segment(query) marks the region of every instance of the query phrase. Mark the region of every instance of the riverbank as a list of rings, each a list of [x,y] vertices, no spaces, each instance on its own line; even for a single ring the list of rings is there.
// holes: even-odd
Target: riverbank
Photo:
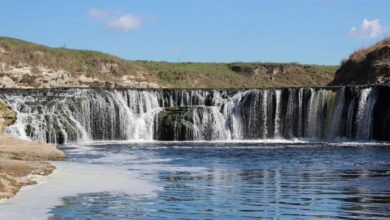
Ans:
[[[49,175],[55,170],[55,166],[51,165],[48,161],[57,160],[64,160],[65,156],[63,152],[57,149],[55,145],[54,145],[26,140],[22,140],[14,136],[7,134],[1,134],[0,137],[0,199],[7,199],[13,197],[23,186],[35,184],[36,182],[31,179],[31,175]]]

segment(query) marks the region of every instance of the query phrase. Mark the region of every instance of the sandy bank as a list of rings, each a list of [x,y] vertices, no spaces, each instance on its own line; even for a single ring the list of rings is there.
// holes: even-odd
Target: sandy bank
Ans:
[[[44,143],[40,143],[27,140],[22,140],[7,134],[1,134],[0,137],[0,199],[4,199],[13,197],[18,192],[22,186],[34,184],[36,183],[28,175],[47,175],[53,172],[55,167],[46,161],[53,160],[63,160],[65,157],[64,153],[56,148],[56,146]]]

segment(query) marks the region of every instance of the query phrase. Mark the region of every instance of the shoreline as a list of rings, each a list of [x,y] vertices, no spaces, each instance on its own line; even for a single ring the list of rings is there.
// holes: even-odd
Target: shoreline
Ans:
[[[38,183],[34,185],[23,187],[21,191],[13,198],[0,202],[0,219],[26,219],[27,214],[29,220],[38,220],[50,218],[50,210],[55,207],[63,204],[63,198],[75,196],[82,194],[108,192],[144,196],[157,196],[156,191],[163,190],[161,187],[155,185],[147,180],[143,179],[139,171],[129,170],[125,167],[100,164],[93,164],[80,162],[64,161],[54,161],[53,163],[57,168],[51,175],[45,176],[34,176]]]
[[[23,140],[9,134],[0,134],[0,200],[6,200],[12,198],[19,192],[22,187],[30,185],[36,184],[34,176],[46,176],[52,174],[56,167],[48,161],[57,161],[65,159],[65,154],[54,145],[45,143],[27,140]]]

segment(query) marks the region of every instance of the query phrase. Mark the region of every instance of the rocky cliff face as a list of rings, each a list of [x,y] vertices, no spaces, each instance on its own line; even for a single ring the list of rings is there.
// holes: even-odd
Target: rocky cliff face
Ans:
[[[357,58],[353,58],[353,56],[342,64],[342,66],[338,69],[336,73],[335,78],[330,85],[355,85],[378,84],[390,84],[390,40],[388,40],[388,43],[385,43],[380,46],[376,46],[375,49],[371,50],[365,55],[361,57]]]
[[[301,72],[305,72],[312,67],[303,65],[295,64],[291,64],[263,63],[265,64],[261,64],[249,66],[231,65],[230,68],[234,71],[239,73],[248,75],[253,79],[263,76],[269,76],[267,77],[285,74],[289,74]],[[317,70],[312,70],[315,71]]]
[[[11,125],[15,122],[16,118],[16,113],[10,109],[2,99],[0,99],[0,134],[4,132],[4,128],[7,126]]]
[[[135,80],[133,76],[109,77],[105,80],[100,77],[92,76],[85,74],[75,74],[62,69],[54,69],[50,67],[41,65],[39,66],[34,66],[27,63],[21,63],[14,65],[0,61],[0,88],[47,88],[70,87],[130,87],[155,88],[159,86],[156,83],[144,81]],[[101,62],[101,72],[110,76],[115,69],[111,66]],[[142,71],[138,74],[142,75]]]

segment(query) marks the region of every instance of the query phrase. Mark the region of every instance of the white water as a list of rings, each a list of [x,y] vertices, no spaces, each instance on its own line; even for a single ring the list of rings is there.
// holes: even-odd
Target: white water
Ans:
[[[331,122],[327,132],[328,134],[328,139],[332,139],[336,137],[340,132],[341,129],[339,125],[339,122],[343,120],[342,118],[342,114],[344,109],[345,97],[345,88],[342,88],[340,92],[337,94],[336,101],[332,114],[333,118],[332,116],[330,119]]]
[[[276,100],[276,104],[275,121],[274,120],[275,127],[274,134],[275,138],[279,138],[281,137],[280,126],[280,121],[281,103],[281,91],[279,90],[275,90]]]
[[[357,122],[357,138],[361,140],[368,140],[370,137],[371,133],[370,133],[372,125],[372,117],[370,117],[372,114],[373,108],[373,104],[375,101],[375,97],[371,92],[371,88],[367,88],[367,89],[362,90],[360,98],[358,107]]]
[[[166,140],[158,136],[167,129],[173,134],[173,140],[238,140],[263,139],[326,138],[330,140],[336,137],[367,140],[372,138],[373,111],[376,101],[376,94],[370,88],[357,90],[353,97],[346,99],[345,88],[340,88],[336,91],[322,88],[318,89],[291,88],[289,89],[258,89],[229,91],[229,90],[135,90],[128,89],[116,90],[72,89],[61,91],[55,91],[45,92],[37,90],[30,93],[18,92],[12,92],[3,94],[6,101],[17,114],[17,120],[15,124],[7,128],[8,132],[15,134],[23,138],[59,143],[83,143],[99,140],[122,140],[141,141]],[[173,128],[167,128],[159,124],[160,112],[172,108],[181,110],[183,115],[173,122]]]

